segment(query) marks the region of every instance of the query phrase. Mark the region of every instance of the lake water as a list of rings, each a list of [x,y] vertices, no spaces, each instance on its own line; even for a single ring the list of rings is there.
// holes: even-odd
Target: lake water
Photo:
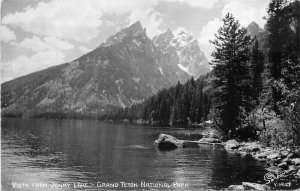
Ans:
[[[170,151],[161,151],[154,147],[154,141],[161,132],[185,139],[197,140],[201,137],[196,134],[194,129],[187,130],[176,128],[151,127],[121,124],[106,123],[94,121],[82,120],[11,119],[4,118],[1,122],[2,187],[4,191],[15,190],[141,190],[167,190],[194,190],[221,189],[233,184],[240,184],[244,181],[257,182],[263,181],[263,177],[266,172],[263,168],[264,164],[255,160],[250,156],[242,156],[238,154],[227,152],[224,148],[210,145],[203,145],[198,148],[187,148]],[[52,187],[54,182],[57,187]]]

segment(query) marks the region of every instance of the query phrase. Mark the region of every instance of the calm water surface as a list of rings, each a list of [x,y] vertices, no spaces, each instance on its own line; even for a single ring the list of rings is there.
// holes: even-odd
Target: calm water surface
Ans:
[[[8,119],[4,118],[1,122],[2,187],[3,191],[17,190],[131,190],[121,186],[121,182],[128,182],[135,183],[139,186],[135,190],[154,190],[158,188],[145,187],[141,188],[140,182],[155,183],[166,183],[170,185],[176,182],[185,184],[186,188],[175,187],[179,190],[205,190],[210,189],[217,190],[233,184],[240,184],[244,181],[261,182],[265,173],[263,163],[256,161],[249,156],[242,156],[238,154],[225,152],[224,148],[208,145],[203,145],[199,148],[188,148],[169,151],[161,151],[155,148],[153,143],[160,133],[165,133],[181,138],[195,140],[200,138],[193,129],[185,130],[178,128],[161,128],[97,122],[97,121],[66,120]],[[101,188],[96,186],[98,182],[105,183],[119,183],[118,188]],[[52,183],[71,183],[70,187],[59,188],[52,188]],[[13,183],[25,183],[30,187],[13,188]],[[41,183],[48,187],[36,188],[31,183]],[[87,183],[88,188],[78,188],[78,183]]]

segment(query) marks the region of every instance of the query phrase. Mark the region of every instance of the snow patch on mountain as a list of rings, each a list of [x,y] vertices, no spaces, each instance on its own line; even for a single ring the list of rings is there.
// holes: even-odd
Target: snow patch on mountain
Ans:
[[[162,50],[162,54],[169,58],[168,63],[175,63],[179,69],[183,71],[189,75],[197,78],[201,75],[205,74],[211,70],[208,64],[208,61],[203,53],[200,49],[197,41],[185,28],[180,28],[173,32],[169,29],[165,32],[157,36],[153,40],[155,45]]]
[[[190,75],[193,76],[193,74],[189,72],[189,68],[188,67],[184,67],[182,64],[178,64],[179,68],[181,69]]]
[[[160,67],[158,68],[161,74],[164,75],[162,68],[163,67]]]

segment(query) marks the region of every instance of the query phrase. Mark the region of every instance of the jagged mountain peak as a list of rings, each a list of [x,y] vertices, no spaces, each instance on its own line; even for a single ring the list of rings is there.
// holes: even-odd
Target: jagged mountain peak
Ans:
[[[253,21],[247,26],[249,27],[254,26],[252,27],[259,28],[260,28],[258,24],[254,21]]]
[[[182,47],[183,47],[190,43],[194,41],[196,41],[194,37],[187,31],[183,29],[179,30],[178,30],[174,32],[174,37],[171,43],[173,46]]]
[[[208,62],[203,53],[200,49],[197,41],[186,29],[182,28],[178,28],[173,32],[169,29],[163,33],[157,36],[153,40],[154,44],[161,50],[166,57],[168,63],[175,63],[177,67],[179,67],[183,71],[191,76],[197,78],[201,75],[207,73],[210,69]]]
[[[178,38],[193,38],[193,37],[190,32],[183,28],[180,28],[174,31],[174,36]]]
[[[260,28],[258,24],[254,21],[253,21],[247,26],[247,30],[248,32],[251,36],[255,36],[257,35],[264,30]]]
[[[155,37],[160,38],[173,38],[174,36],[174,35],[171,29],[168,28],[165,32],[162,33]]]
[[[144,30],[142,26],[140,21],[138,21],[134,23],[127,27],[125,30],[135,32],[140,32]]]
[[[174,37],[174,36],[173,32],[169,29],[166,30],[166,31],[158,35],[153,38],[153,43],[154,41],[155,45],[163,49],[167,48],[168,47],[170,42]]]
[[[134,23],[118,32],[114,35],[108,38],[105,42],[101,44],[101,47],[111,46],[112,45],[122,42],[125,38],[130,37],[137,36],[141,36],[146,39],[148,38],[146,33],[146,29],[142,27],[140,21],[138,21]]]
[[[168,27],[165,33],[169,33],[170,35],[170,32],[173,36],[173,33],[171,29],[169,28]]]

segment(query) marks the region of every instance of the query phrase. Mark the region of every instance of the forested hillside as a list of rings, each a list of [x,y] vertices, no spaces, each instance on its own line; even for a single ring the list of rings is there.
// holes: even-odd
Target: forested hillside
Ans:
[[[145,103],[137,104],[129,108],[124,109],[120,108],[107,113],[106,115],[101,116],[101,119],[117,121],[123,120],[127,120],[133,122],[141,121],[141,123],[152,124],[188,124],[189,121],[193,123],[199,123],[207,119],[207,114],[208,116],[210,106],[209,89],[206,89],[208,81],[210,76],[206,75],[201,77],[196,80],[192,78],[184,84],[179,83],[175,86],[168,89],[164,89],[160,91],[155,95],[146,100]]]

